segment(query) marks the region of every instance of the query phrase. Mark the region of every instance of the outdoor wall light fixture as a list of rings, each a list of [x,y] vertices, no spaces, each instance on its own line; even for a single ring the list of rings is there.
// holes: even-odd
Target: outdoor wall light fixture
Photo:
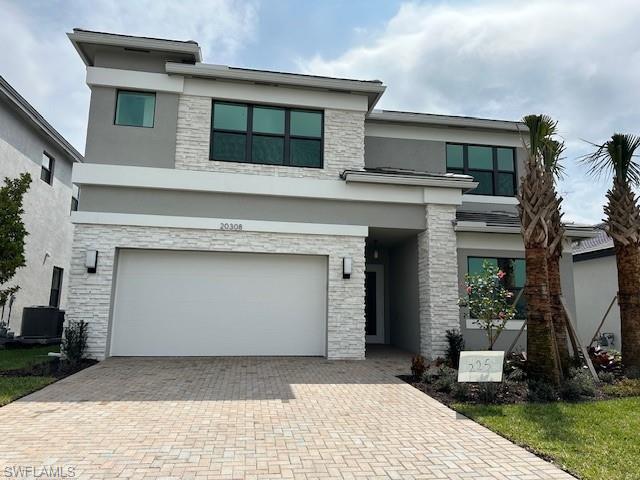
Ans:
[[[97,250],[90,250],[86,252],[86,259],[85,264],[88,273],[96,273],[97,266],[98,252]]]
[[[350,257],[343,257],[343,279],[348,279],[351,277],[352,269],[352,258]]]

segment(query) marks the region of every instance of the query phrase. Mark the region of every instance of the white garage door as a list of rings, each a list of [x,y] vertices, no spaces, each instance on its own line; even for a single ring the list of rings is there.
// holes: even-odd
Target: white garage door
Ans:
[[[325,355],[326,329],[327,260],[320,256],[208,252],[187,252],[126,249],[119,252],[113,315],[110,354],[116,356],[205,356],[244,355]]]

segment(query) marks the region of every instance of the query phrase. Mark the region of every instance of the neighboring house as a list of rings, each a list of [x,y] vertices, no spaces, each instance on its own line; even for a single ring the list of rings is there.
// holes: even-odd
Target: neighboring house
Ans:
[[[524,254],[514,195],[525,157],[519,132],[525,127],[515,122],[373,110],[386,88],[380,81],[361,81],[202,64],[198,43],[98,33],[78,29],[68,35],[86,65],[91,96],[85,163],[75,166],[73,179],[83,189],[80,210],[72,215],[75,226],[68,318],[89,322],[89,350],[97,358],[113,355],[320,355],[332,359],[363,359],[367,343],[386,343],[435,358],[445,353],[445,330],[462,328],[469,348],[485,348],[484,336],[461,312],[457,303],[466,271],[479,269],[485,257],[506,269],[508,286],[516,291],[524,285]],[[569,305],[574,306],[571,249],[562,262],[563,285]],[[522,322],[514,321],[497,346],[504,347],[513,339]],[[589,227],[568,226],[573,239],[593,235]]]
[[[588,346],[618,290],[617,266],[613,240],[603,231],[593,238],[586,239],[576,243],[573,249],[573,261],[578,333],[583,343]],[[599,332],[598,339],[604,347],[620,351],[620,313],[619,306],[616,300],[612,306]],[[603,224],[598,227],[603,228]]]
[[[19,269],[10,283],[19,285],[20,289],[1,312],[1,320],[9,325],[11,331],[20,334],[23,307],[38,305],[47,305],[65,308],[73,231],[71,220],[71,210],[77,206],[77,193],[71,182],[72,163],[82,162],[82,156],[10,85],[0,76],[0,181],[6,177],[15,178],[25,171],[31,173],[32,181],[23,203],[24,209],[23,221],[28,232],[25,243],[26,266]]]

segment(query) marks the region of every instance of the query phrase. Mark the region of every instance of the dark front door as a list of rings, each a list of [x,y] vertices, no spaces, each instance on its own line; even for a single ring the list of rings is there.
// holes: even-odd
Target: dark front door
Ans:
[[[369,343],[384,343],[384,288],[383,265],[371,265],[366,267],[365,276],[365,327],[366,341]]]

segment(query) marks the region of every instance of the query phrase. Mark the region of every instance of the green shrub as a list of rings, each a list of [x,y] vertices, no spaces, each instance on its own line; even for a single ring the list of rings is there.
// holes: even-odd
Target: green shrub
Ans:
[[[465,344],[464,339],[462,335],[458,330],[453,329],[446,331],[446,337],[448,344],[445,356],[448,363],[452,367],[458,370],[459,366],[460,352],[464,350]]]
[[[640,396],[640,379],[629,379],[625,378],[611,385],[605,385],[603,388],[604,393],[611,396],[622,397],[636,396]]]
[[[526,374],[524,370],[519,367],[515,366],[510,369],[511,370],[506,377],[508,381],[515,382],[521,382],[525,380],[526,378]]]
[[[422,381],[427,384],[431,384],[439,377],[440,373],[440,367],[432,366],[431,365],[424,373],[422,377]]]
[[[433,381],[433,385],[436,390],[440,392],[447,393],[451,392],[454,386],[457,382],[457,371],[449,367],[442,365],[444,366],[438,367],[438,371],[437,378]]]
[[[75,322],[71,322],[65,329],[64,337],[63,337],[61,345],[61,351],[69,362],[73,365],[77,365],[80,364],[85,355],[87,344],[87,323],[82,320]]]
[[[413,376],[418,380],[422,378],[427,368],[427,363],[424,357],[420,355],[412,356],[411,371]]]
[[[546,382],[540,381],[529,381],[528,386],[528,400],[531,402],[538,403],[556,401],[558,398],[558,394],[554,387],[550,384]]]
[[[497,398],[498,393],[500,389],[500,383],[487,382],[479,384],[478,397],[479,401],[486,404],[495,403]]]
[[[470,398],[471,394],[471,389],[468,383],[460,382],[455,382],[451,391],[452,396],[459,401],[466,401]]]
[[[615,374],[611,372],[604,371],[600,371],[598,374],[600,381],[606,384],[613,384],[616,382],[617,378]]]
[[[570,373],[568,378],[563,381],[559,389],[559,394],[562,399],[569,401],[575,401],[579,400],[583,397],[593,397],[597,394],[596,386],[589,372],[584,369],[573,369]]]

